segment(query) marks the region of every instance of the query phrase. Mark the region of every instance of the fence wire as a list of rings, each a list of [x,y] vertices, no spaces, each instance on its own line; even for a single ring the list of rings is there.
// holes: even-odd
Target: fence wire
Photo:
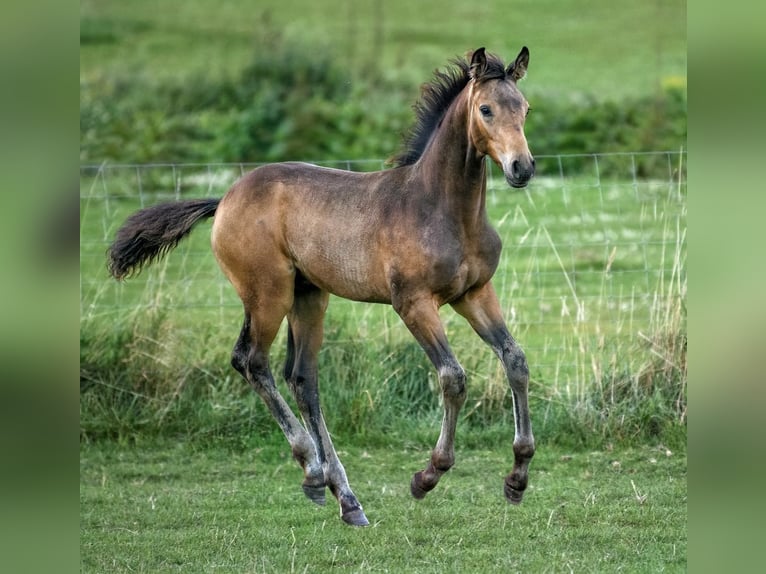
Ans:
[[[549,368],[558,368],[564,351],[582,342],[583,332],[593,336],[596,346],[618,336],[633,341],[643,336],[664,311],[684,304],[686,289],[686,151],[666,152],[536,156],[537,175],[521,193],[509,189],[500,171],[489,163],[487,204],[490,220],[500,234],[505,245],[494,283],[513,331],[527,337],[533,349],[550,358]],[[241,302],[217,266],[209,246],[209,234],[199,230],[160,263],[125,282],[114,282],[106,271],[105,252],[117,228],[132,211],[163,201],[200,197],[221,197],[240,176],[261,164],[194,164],[84,165],[80,167],[80,310],[83,323],[95,318],[118,318],[147,309],[187,312],[194,308],[209,321],[218,320],[227,332],[235,330],[241,314]],[[310,162],[329,167],[358,171],[386,169],[383,159]],[[361,328],[380,312],[347,307]],[[333,300],[331,309],[346,303]],[[457,321],[447,314],[448,327]]]

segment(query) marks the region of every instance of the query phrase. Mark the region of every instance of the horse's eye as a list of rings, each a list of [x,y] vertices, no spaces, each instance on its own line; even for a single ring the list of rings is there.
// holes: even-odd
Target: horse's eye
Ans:
[[[492,112],[489,106],[485,105],[481,105],[480,107],[479,105],[479,110],[484,117],[490,117],[492,116]]]

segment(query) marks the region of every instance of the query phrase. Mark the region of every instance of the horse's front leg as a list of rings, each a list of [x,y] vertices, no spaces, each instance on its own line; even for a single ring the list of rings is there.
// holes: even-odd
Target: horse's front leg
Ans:
[[[508,501],[515,504],[520,503],[528,483],[528,469],[535,450],[528,405],[528,383],[529,373],[525,354],[510,334],[504,322],[495,291],[490,282],[481,287],[470,291],[459,300],[453,304],[454,309],[465,318],[484,341],[491,347],[501,360],[512,392],[514,410],[515,436],[513,444],[514,464],[512,471],[505,479],[505,495]]]
[[[465,373],[450,349],[438,312],[438,308],[433,298],[428,294],[421,297],[400,297],[394,301],[395,309],[426,353],[437,370],[443,397],[444,411],[440,434],[428,465],[424,470],[415,473],[411,482],[411,493],[416,498],[421,499],[435,487],[442,475],[452,467],[455,461],[454,444],[458,414],[466,398]]]

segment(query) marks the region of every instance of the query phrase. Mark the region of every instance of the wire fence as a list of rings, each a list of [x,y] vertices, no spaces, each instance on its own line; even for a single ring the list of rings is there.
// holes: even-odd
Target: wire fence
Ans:
[[[536,156],[537,174],[524,192],[511,191],[499,170],[490,164],[487,201],[489,217],[503,239],[504,249],[494,283],[512,329],[530,349],[547,358],[540,367],[559,368],[567,351],[576,352],[587,333],[590,347],[607,345],[612,339],[633,342],[642,338],[662,313],[684,304],[686,292],[686,151],[666,152]],[[218,321],[230,334],[241,319],[241,302],[218,268],[209,246],[209,233],[197,231],[161,263],[120,284],[107,277],[105,252],[117,228],[133,210],[166,200],[223,195],[235,180],[260,164],[236,164],[192,164],[84,165],[80,167],[81,236],[80,305],[82,323],[96,319],[117,320],[120,316],[150,308],[207,314],[205,321]],[[385,169],[383,159],[311,162],[319,165],[357,171]],[[364,305],[345,308],[361,331],[381,320],[379,311]],[[449,314],[444,318],[448,328],[457,323]],[[330,308],[347,305],[338,299]]]

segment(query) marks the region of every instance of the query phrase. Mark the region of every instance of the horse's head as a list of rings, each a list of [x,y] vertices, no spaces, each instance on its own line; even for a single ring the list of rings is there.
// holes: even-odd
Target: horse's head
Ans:
[[[513,188],[524,188],[535,172],[535,161],[529,150],[524,132],[525,119],[529,109],[529,105],[517,86],[517,81],[525,76],[529,60],[529,50],[524,46],[516,59],[506,68],[493,57],[488,58],[483,47],[477,50],[471,56],[469,94],[469,132],[472,143],[480,154],[489,156],[503,170],[506,180]]]

